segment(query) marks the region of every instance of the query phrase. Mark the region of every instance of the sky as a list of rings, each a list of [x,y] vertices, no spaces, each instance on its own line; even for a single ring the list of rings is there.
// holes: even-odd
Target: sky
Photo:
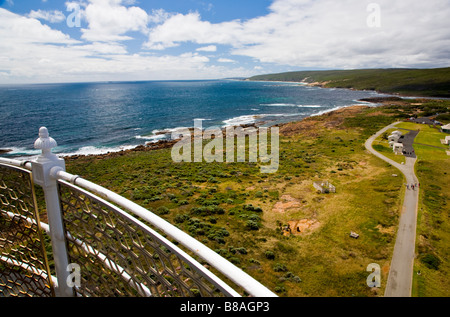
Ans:
[[[0,0],[0,84],[108,81],[217,79],[290,71],[311,70],[378,68],[429,68],[450,66],[450,0],[189,0]]]

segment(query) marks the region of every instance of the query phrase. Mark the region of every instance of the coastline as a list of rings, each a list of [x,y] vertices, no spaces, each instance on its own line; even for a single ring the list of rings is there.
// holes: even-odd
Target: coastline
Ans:
[[[251,114],[232,118],[224,121],[222,128],[229,126],[238,126],[252,124],[260,125],[265,124],[270,127],[275,125],[301,121],[306,118],[319,116],[345,108],[364,105],[374,107],[382,105],[384,101],[401,102],[403,99],[399,96],[384,94],[379,94],[387,96],[361,98],[353,100],[354,102],[332,108],[326,108],[315,113],[309,113],[305,115],[299,114]],[[73,152],[57,152],[56,154],[62,157],[99,156],[99,157],[106,156],[116,153],[125,153],[142,150],[164,148],[173,145],[170,136],[171,132],[180,128],[170,128],[161,130],[154,130],[152,134],[134,136],[137,139],[144,140],[144,144],[139,144],[132,142],[109,148],[104,148],[87,145]],[[333,88],[325,87],[328,82],[313,82],[309,83],[304,80],[300,82],[298,81],[284,81],[256,80],[259,82],[271,83],[290,84],[301,86],[317,87],[327,89],[338,89],[360,91],[362,90],[344,88]],[[16,149],[5,148],[0,149],[0,154],[17,158],[24,158],[28,159],[36,156],[38,153],[14,154]],[[295,105],[298,107],[313,108],[320,108],[323,106],[317,105]],[[426,97],[416,97],[422,99],[431,99]],[[23,151],[32,152],[36,152],[28,149]],[[255,81],[248,79],[243,79],[246,81]],[[267,119],[264,117],[273,117]]]
[[[273,80],[256,80],[246,79],[245,81],[263,82],[278,83],[289,83],[296,84],[304,86],[321,88],[326,89],[342,89],[354,91],[361,91],[374,92],[378,94],[383,94],[401,98],[428,99],[450,99],[450,98],[442,97],[419,96],[410,94],[390,93],[377,90],[358,89],[351,87],[352,88],[326,86],[332,81],[327,81],[319,82],[321,81],[310,82],[304,81],[308,78],[306,78],[302,81],[285,81],[277,80],[271,81]]]
[[[84,155],[80,154],[63,156],[68,161],[74,161],[83,158],[88,158],[99,159],[110,158],[127,155],[132,153],[141,152],[145,152],[164,149],[173,147],[180,139],[175,140],[159,140],[155,142],[149,142],[145,144],[136,146],[136,147],[129,149],[101,154],[90,154]],[[331,109],[320,114],[316,115],[307,116],[300,120],[291,121],[283,123],[277,123],[269,127],[279,127],[282,134],[286,132],[288,134],[286,127],[293,125],[306,123],[307,121],[316,120],[323,116],[329,117],[338,114],[344,117],[355,113],[367,108],[373,107],[374,106],[362,105],[350,105],[345,107],[341,107],[336,109]],[[241,127],[245,129],[254,127],[257,128],[266,122],[263,121],[258,123],[254,123],[228,126],[233,128]],[[224,137],[226,137],[226,126],[221,128]],[[192,132],[194,128],[189,128]]]
[[[194,129],[193,125],[192,127],[184,127],[170,128],[159,130],[154,130],[152,134],[135,136],[135,138],[144,141],[144,144],[124,144],[119,146],[108,148],[98,148],[94,146],[87,145],[73,152],[56,152],[55,154],[66,159],[70,159],[82,157],[106,157],[125,154],[133,152],[154,150],[161,149],[173,146],[178,140],[171,140],[171,134],[181,129]],[[364,104],[350,104],[346,106],[339,106],[332,108],[323,110],[307,115],[297,114],[293,115],[281,114],[258,114],[241,116],[226,120],[220,128],[223,132],[228,127],[257,127],[265,126],[269,127],[287,125],[285,124],[300,122],[308,118],[315,117],[319,117],[329,113],[357,106],[378,106],[379,104],[374,102],[362,100],[354,100]],[[21,148],[0,148],[0,155],[6,155],[16,159],[24,159],[28,160],[37,157],[39,151],[32,149],[25,149],[24,152],[32,152],[28,154],[7,155],[11,152],[22,151]],[[274,119],[282,117],[301,117],[299,118],[282,120]],[[306,107],[322,108],[319,106],[307,106]]]
[[[354,114],[359,111],[367,108],[380,107],[391,104],[396,103],[399,105],[405,104],[406,101],[402,97],[390,95],[392,96],[380,97],[371,97],[358,100],[358,102],[362,102],[365,104],[353,104],[346,106],[325,110],[317,114],[308,115],[299,120],[295,120],[282,123],[276,123],[268,127],[279,127],[281,132],[285,131],[288,136],[288,127],[293,126],[307,124],[308,121],[320,120],[320,117],[338,115],[344,117]],[[130,153],[151,151],[173,147],[179,140],[161,139],[154,142],[149,142],[127,149],[99,154],[84,154],[64,155],[64,158],[70,161],[85,157],[99,159],[126,155]],[[239,127],[247,128],[252,127],[257,128],[269,122],[266,121],[259,121],[261,122],[248,123],[244,123],[236,125],[227,125],[234,128]],[[425,101],[431,99],[426,97],[417,97],[417,101],[421,100]],[[156,132],[155,135],[164,134],[171,131],[169,128],[167,131]],[[221,127],[224,137],[226,134],[226,126]],[[190,129],[191,131],[195,128],[191,127]]]
[[[311,86],[327,88],[339,88],[363,91],[373,91],[383,94],[387,94],[405,97],[450,99],[450,67],[440,68],[381,68],[359,69],[323,70],[308,70],[256,75],[248,78],[248,80],[267,81],[298,81]]]

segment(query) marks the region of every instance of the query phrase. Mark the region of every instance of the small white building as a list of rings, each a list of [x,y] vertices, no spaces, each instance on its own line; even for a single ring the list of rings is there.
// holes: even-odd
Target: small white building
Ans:
[[[403,154],[403,147],[404,147],[402,143],[394,143],[393,146],[393,151],[396,155],[399,154]]]
[[[446,145],[450,145],[450,136],[446,136],[445,139],[441,139],[441,144]]]
[[[392,142],[397,143],[400,138],[402,135],[402,133],[398,131],[395,131],[390,134],[392,135],[389,135],[388,140],[390,142]]]
[[[442,132],[449,133],[450,133],[450,124],[446,124],[448,125],[445,125],[441,127],[442,131]]]

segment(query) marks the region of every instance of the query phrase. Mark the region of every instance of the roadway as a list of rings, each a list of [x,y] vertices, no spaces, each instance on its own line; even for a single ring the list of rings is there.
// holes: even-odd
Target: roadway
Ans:
[[[414,190],[410,189],[406,189],[403,206],[401,212],[396,240],[385,292],[384,297],[410,297],[412,288],[413,268],[415,253],[415,247],[419,188]],[[414,168],[417,158],[415,155],[407,155],[405,164],[400,164],[388,158],[374,150],[372,146],[373,141],[379,136],[390,129],[395,129],[398,122],[386,127],[379,131],[368,139],[365,144],[366,149],[370,152],[398,169],[404,174],[407,184],[414,184],[419,183],[415,173]],[[413,142],[414,138],[408,138],[408,143]],[[412,134],[415,137],[417,133]]]

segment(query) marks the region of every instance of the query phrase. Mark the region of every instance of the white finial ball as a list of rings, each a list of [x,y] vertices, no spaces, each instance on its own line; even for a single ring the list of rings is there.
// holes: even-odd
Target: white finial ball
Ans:
[[[49,150],[56,147],[57,143],[53,138],[49,137],[49,133],[47,128],[45,127],[41,127],[39,131],[39,139],[36,140],[34,145],[36,149]]]
[[[49,137],[49,133],[47,128],[45,127],[41,127],[39,130],[39,137],[42,138],[47,138]]]

